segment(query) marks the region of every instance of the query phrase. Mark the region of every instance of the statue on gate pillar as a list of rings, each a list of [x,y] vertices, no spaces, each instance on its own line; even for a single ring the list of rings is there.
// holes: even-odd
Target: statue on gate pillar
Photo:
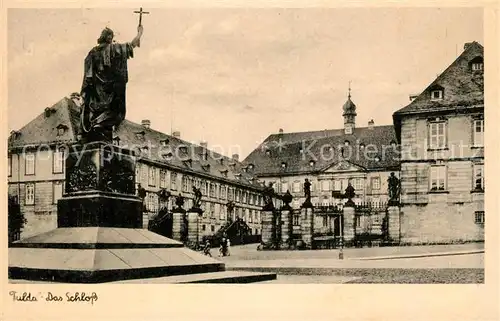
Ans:
[[[396,177],[394,172],[391,172],[391,173],[388,179],[388,190],[389,200],[388,205],[397,205],[399,204],[400,184],[400,180]]]
[[[291,208],[290,203],[292,202],[293,198],[293,197],[289,191],[288,189],[287,191],[281,198],[284,204],[282,207],[282,209],[286,210],[290,210]]]
[[[344,196],[348,199],[345,205],[345,206],[349,206],[353,207],[355,205],[353,200],[352,200],[355,196],[355,190],[351,183],[349,181],[347,188],[346,188]]]
[[[275,197],[276,196],[274,191],[273,184],[272,182],[269,182],[268,186],[265,187],[263,191],[264,206],[263,209],[265,211],[270,211],[274,210],[273,197]]]
[[[304,192],[305,200],[302,206],[304,208],[312,208],[313,206],[311,202],[311,184],[307,178],[306,177],[304,184]]]

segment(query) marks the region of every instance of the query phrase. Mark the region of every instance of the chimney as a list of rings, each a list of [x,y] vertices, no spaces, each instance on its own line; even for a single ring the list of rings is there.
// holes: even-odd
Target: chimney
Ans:
[[[374,126],[374,121],[372,118],[368,123],[368,127],[372,129]]]
[[[239,161],[239,154],[233,154],[232,157],[233,160],[235,161]]]
[[[284,132],[284,131],[281,127],[279,130],[279,134],[283,134]]]
[[[468,49],[473,43],[471,42],[467,42],[469,43],[465,43],[464,46],[464,51]]]
[[[172,134],[173,137],[178,138],[180,139],[181,135],[180,131],[174,131]]]
[[[409,95],[409,100],[412,101],[418,97],[418,94],[413,94]]]
[[[206,149],[208,148],[208,143],[205,141],[201,141],[200,144],[200,146]]]
[[[151,125],[151,121],[146,119],[147,120],[142,120],[141,122],[142,126],[149,129]]]

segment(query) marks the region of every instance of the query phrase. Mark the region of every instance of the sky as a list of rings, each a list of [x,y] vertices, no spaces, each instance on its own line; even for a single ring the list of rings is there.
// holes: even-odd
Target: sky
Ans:
[[[371,118],[378,125],[392,125],[392,113],[408,104],[410,94],[418,94],[461,53],[465,42],[477,41],[483,44],[483,10],[470,8],[312,8],[301,9],[273,8],[266,9],[191,8],[143,8],[151,13],[143,17],[144,35],[129,64],[129,82],[127,88],[127,119],[136,122],[146,119],[151,120],[151,127],[162,132],[180,131],[183,139],[196,143],[207,140],[208,146],[229,155],[239,152],[241,160],[270,135],[282,129],[287,132],[343,128],[342,106],[346,100],[350,81],[352,98],[357,107],[357,127],[364,127]],[[84,59],[105,26],[114,30],[117,42],[128,42],[135,36],[138,18],[132,9],[8,9],[8,130],[19,129],[47,108],[81,87]]]

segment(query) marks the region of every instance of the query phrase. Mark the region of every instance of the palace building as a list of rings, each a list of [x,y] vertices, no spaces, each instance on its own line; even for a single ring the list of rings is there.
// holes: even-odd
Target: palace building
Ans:
[[[401,230],[407,231],[403,237],[410,241],[448,242],[457,241],[484,240],[484,192],[485,188],[484,169],[484,69],[483,46],[476,42],[465,43],[464,50],[458,58],[405,107],[395,112],[393,116],[397,139],[401,146],[401,200],[403,215],[402,224],[412,226]]]
[[[260,234],[260,211],[262,207],[262,184],[238,161],[238,155],[226,157],[209,150],[207,143],[193,144],[181,139],[179,131],[168,135],[152,129],[150,120],[145,120],[140,124],[124,120],[114,135],[114,144],[134,150],[138,160],[136,168],[136,184],[146,190],[144,201],[145,209],[143,222],[146,229],[150,219],[158,212],[161,205],[158,194],[163,189],[175,196],[181,195],[186,198],[185,209],[191,208],[194,197],[192,187],[199,187],[202,193],[202,207],[204,211],[199,223],[201,235],[213,235],[230,220],[242,219],[254,235]],[[57,201],[63,196],[65,175],[65,158],[71,145],[78,140],[77,128],[79,128],[80,100],[78,96],[72,95],[64,98],[41,114],[19,130],[11,132],[8,143],[8,175],[9,195],[16,196],[27,221],[21,237],[24,238],[57,228]],[[173,209],[174,197],[170,197],[167,209]],[[228,202],[234,205],[234,209],[228,213]]]
[[[293,220],[293,229],[297,232],[300,228],[300,208],[305,199],[303,187],[306,177],[311,184],[311,199],[315,207],[330,207],[344,204],[346,200],[343,196],[349,183],[355,188],[356,197],[352,200],[358,204],[369,204],[382,207],[388,200],[388,186],[387,181],[392,171],[399,178],[399,148],[393,125],[376,126],[372,119],[366,127],[356,126],[356,107],[349,92],[347,100],[343,106],[344,128],[317,131],[285,133],[281,128],[277,134],[272,134],[261,143],[243,162],[249,171],[267,184],[271,181],[276,192],[282,194],[288,191],[293,195],[292,207],[295,213]],[[334,223],[317,216],[316,227],[333,228]]]

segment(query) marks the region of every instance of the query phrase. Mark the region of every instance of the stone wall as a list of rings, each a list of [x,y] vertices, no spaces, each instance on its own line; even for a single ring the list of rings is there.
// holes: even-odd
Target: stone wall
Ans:
[[[440,203],[421,206],[418,205],[406,206],[402,208],[401,221],[401,243],[450,243],[466,241],[484,241],[484,224],[475,223],[475,213],[478,208],[475,203],[453,204]]]

